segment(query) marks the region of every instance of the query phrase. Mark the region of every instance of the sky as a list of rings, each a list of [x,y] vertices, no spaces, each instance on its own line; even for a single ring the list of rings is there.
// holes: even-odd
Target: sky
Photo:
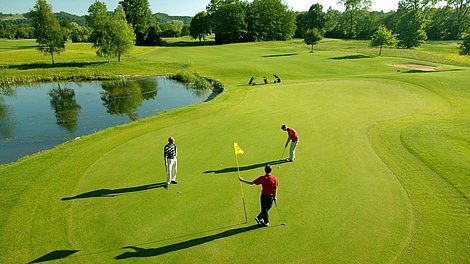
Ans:
[[[193,16],[199,12],[204,11],[210,0],[149,0],[150,6],[152,13],[160,12],[176,16]],[[58,12],[63,11],[77,15],[83,15],[87,14],[88,7],[96,0],[45,0],[52,6],[53,12]],[[343,7],[336,4],[337,0],[283,0],[293,11],[307,11],[311,5],[318,3],[322,5],[325,11],[331,6],[334,9],[344,11]],[[36,4],[36,0],[0,0],[0,12],[5,14],[10,13],[27,13]],[[385,11],[397,10],[399,0],[372,0],[372,10]],[[107,5],[108,10],[114,10],[118,4],[120,0],[99,0]]]

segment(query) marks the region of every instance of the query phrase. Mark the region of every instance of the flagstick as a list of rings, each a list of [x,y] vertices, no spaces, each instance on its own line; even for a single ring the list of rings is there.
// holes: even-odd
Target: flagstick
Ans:
[[[242,200],[244,209],[245,219],[245,223],[247,223],[247,215],[245,201],[243,189],[242,184],[239,180],[240,184],[241,192],[242,196]],[[239,178],[241,177],[239,168],[238,157],[236,152],[235,154],[237,166],[237,169]]]

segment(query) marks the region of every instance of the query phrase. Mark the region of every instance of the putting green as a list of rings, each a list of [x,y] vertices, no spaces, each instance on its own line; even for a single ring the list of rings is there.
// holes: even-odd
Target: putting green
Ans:
[[[144,56],[174,63],[188,61],[199,72],[223,81],[227,90],[213,101],[172,111],[92,135],[0,168],[1,182],[5,183],[0,198],[3,209],[0,242],[0,261],[6,263],[58,259],[65,262],[103,263],[113,261],[179,263],[215,263],[221,260],[230,263],[305,263],[464,262],[469,256],[470,217],[468,168],[470,160],[468,69],[453,72],[409,73],[397,72],[393,64],[419,62],[397,58],[372,58],[348,59],[351,54],[331,51],[311,53],[292,42],[279,44],[264,43],[185,48],[155,48]],[[275,163],[273,172],[280,180],[278,207],[270,211],[271,224],[270,228],[253,228],[254,218],[259,211],[259,186],[242,185],[248,218],[246,224],[232,141],[237,142],[246,154],[238,156],[242,177],[252,179],[262,174],[264,163]],[[163,189],[165,175],[162,157],[163,146],[170,135],[175,137],[178,148],[178,184]],[[301,134],[295,163],[278,163],[287,134],[279,129],[282,122],[295,128]],[[249,86],[245,84],[251,75],[261,76],[270,72],[278,73],[283,81],[279,84]]]

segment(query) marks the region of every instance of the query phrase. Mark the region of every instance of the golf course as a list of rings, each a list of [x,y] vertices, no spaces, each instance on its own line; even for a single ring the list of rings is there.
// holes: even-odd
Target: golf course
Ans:
[[[103,130],[0,166],[0,263],[35,263],[49,261],[60,263],[446,263],[470,263],[470,56],[458,56],[457,42],[435,41],[414,49],[384,49],[379,57],[377,48],[369,48],[369,41],[325,39],[315,45],[313,53],[302,40],[213,45],[183,37],[169,40],[165,47],[136,47],[119,62],[108,63],[95,55],[90,43],[68,44],[52,66],[49,58],[36,51],[34,40],[0,40],[0,83],[9,84],[49,81],[168,75],[183,71],[216,80],[223,84],[225,91],[209,101],[168,111],[124,125]],[[270,227],[258,227],[254,219],[260,211],[260,186],[240,184],[238,175],[249,181],[263,175],[265,164],[272,164],[273,173],[279,180],[277,203],[269,212]],[[166,177],[163,150],[169,136],[174,136],[178,149],[178,184],[165,188]],[[284,124],[295,129],[300,135],[295,162],[285,162],[289,151],[283,152],[287,134],[279,128]],[[245,154],[235,156],[233,142],[237,142]],[[273,74],[278,75],[282,81],[274,84]],[[247,85],[251,77],[255,77],[255,85]]]

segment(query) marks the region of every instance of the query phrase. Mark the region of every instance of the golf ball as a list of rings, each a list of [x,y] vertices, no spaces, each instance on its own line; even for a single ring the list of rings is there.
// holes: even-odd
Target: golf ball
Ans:
[[[182,193],[180,192],[182,191],[178,191],[178,194]]]
[[[278,166],[278,168],[281,168],[281,166]]]

